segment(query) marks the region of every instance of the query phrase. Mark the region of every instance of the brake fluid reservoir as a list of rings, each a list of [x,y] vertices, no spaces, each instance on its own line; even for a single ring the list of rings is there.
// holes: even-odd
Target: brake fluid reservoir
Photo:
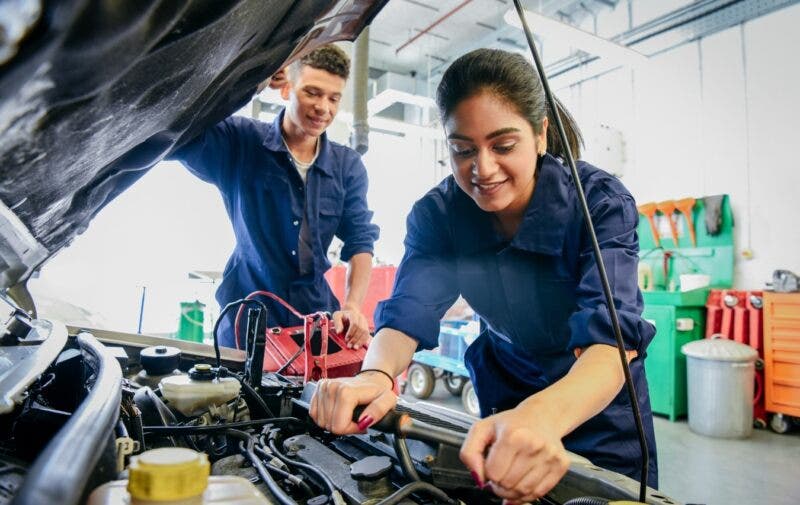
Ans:
[[[160,448],[144,452],[138,456],[132,457],[129,467],[130,480],[120,480],[107,483],[95,489],[89,497],[88,505],[218,505],[227,504],[256,505],[267,505],[271,503],[247,479],[230,476],[209,476],[210,467],[206,455],[189,449],[181,448]]]
[[[210,365],[198,364],[190,370],[189,375],[179,375],[164,377],[159,384],[163,398],[167,401],[169,406],[188,416],[196,415],[211,405],[219,405],[234,399],[239,394],[241,385],[238,380],[232,377],[215,378]]]

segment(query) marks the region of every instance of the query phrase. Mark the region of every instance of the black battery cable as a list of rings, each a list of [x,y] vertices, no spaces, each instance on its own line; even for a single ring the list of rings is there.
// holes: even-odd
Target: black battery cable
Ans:
[[[594,256],[610,316],[625,379],[625,383],[632,409],[640,445],[642,462],[639,497],[639,501],[644,503],[646,499],[647,479],[647,474],[649,463],[649,455],[640,410],[634,385],[629,368],[617,312],[597,237],[586,198],[560,115],[553,96],[539,55],[536,48],[532,33],[525,18],[520,0],[513,1],[529,46],[534,62],[542,83],[546,98],[554,117],[552,118],[557,128],[564,151],[565,160],[568,164],[577,192],[586,224],[587,230],[592,242]]]

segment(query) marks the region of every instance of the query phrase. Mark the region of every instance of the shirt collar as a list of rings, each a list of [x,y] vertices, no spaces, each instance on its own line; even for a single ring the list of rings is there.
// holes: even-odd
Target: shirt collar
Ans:
[[[534,193],[524,215],[519,229],[509,245],[522,250],[556,256],[562,254],[567,229],[571,224],[572,208],[570,204],[571,186],[571,177],[560,162],[547,153],[539,163]],[[454,183],[456,194],[455,203],[457,227],[462,233],[456,233],[459,249],[466,252],[477,252],[496,247],[506,242],[494,229],[490,215],[478,207],[471,198]]]
[[[281,127],[285,113],[285,109],[283,109],[272,122],[271,127],[267,129],[263,144],[268,150],[276,152],[285,152],[289,154],[288,150],[283,140]],[[319,140],[319,152],[312,166],[315,166],[328,175],[333,175],[333,170],[329,161],[332,159],[330,152],[331,147],[327,137],[327,133],[324,131]]]

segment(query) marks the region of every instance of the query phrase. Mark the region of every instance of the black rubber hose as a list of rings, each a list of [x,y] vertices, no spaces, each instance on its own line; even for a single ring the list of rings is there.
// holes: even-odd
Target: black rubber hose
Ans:
[[[307,496],[311,497],[315,496],[315,492],[311,488],[305,481],[302,476],[296,475],[270,464],[265,462],[265,467],[271,472],[276,473],[282,477],[297,485]],[[258,445],[253,448],[255,452],[265,459],[271,458],[273,457],[260,447]]]
[[[242,388],[258,405],[269,418],[273,418],[275,417],[274,413],[270,410],[265,401],[261,397],[256,390],[243,379],[237,375],[236,377],[240,383]]]
[[[259,475],[275,498],[283,505],[298,505],[297,502],[282,490],[269,473],[262,462],[254,452],[255,440],[253,436],[247,433],[233,429],[227,429],[224,434],[239,439],[245,443],[245,454]]]
[[[414,466],[404,437],[395,434],[394,437],[393,445],[401,467],[405,475],[409,480],[416,481],[422,481]]]
[[[83,332],[77,335],[77,344],[87,357],[87,361],[92,362],[96,378],[91,390],[78,408],[36,459],[14,501],[14,505],[38,505],[52,503],[67,505],[76,505],[80,502],[86,486],[107,445],[109,438],[113,433],[119,416],[122,376],[120,366],[113,355],[89,333]]]
[[[607,505],[610,503],[609,500],[597,497],[578,497],[569,500],[563,504],[566,505]]]
[[[214,425],[190,426],[144,426],[143,431],[149,433],[163,435],[167,436],[172,435],[178,436],[182,435],[205,434],[221,431],[228,429],[234,429],[260,427],[269,424],[303,423],[298,418],[290,417],[277,418],[256,420]]]
[[[448,504],[458,504],[459,501],[451,498],[442,490],[429,483],[420,481],[408,484],[402,487],[389,496],[378,502],[374,505],[394,505],[398,504],[411,494],[425,492],[437,499]]]
[[[217,368],[219,369],[221,365],[221,359],[218,338],[218,328],[225,314],[234,307],[238,308],[241,305],[255,305],[261,307],[266,318],[267,310],[266,305],[262,302],[255,300],[239,299],[229,303],[221,310],[213,327],[212,334]]]
[[[303,469],[313,474],[323,482],[330,495],[336,494],[336,488],[333,482],[326,474],[315,467],[289,458],[280,452],[276,443],[275,437],[271,435],[269,439],[268,444],[275,456],[276,456],[287,465]]]

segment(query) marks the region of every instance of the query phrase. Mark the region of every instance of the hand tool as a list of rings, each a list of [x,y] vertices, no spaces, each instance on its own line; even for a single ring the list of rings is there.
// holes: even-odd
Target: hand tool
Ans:
[[[637,207],[639,213],[647,217],[651,230],[656,248],[661,247],[659,234],[657,229],[655,223],[654,217],[657,211],[656,204],[654,203],[645,203]]]
[[[676,207],[683,215],[689,229],[692,247],[697,247],[696,235],[693,218],[693,209],[696,203],[694,198],[690,197],[674,201]]]
[[[667,200],[656,204],[657,209],[666,216],[669,221],[670,226],[671,234],[675,247],[678,247],[678,234],[676,224],[673,218],[673,214],[676,209],[675,202],[671,200]]]

